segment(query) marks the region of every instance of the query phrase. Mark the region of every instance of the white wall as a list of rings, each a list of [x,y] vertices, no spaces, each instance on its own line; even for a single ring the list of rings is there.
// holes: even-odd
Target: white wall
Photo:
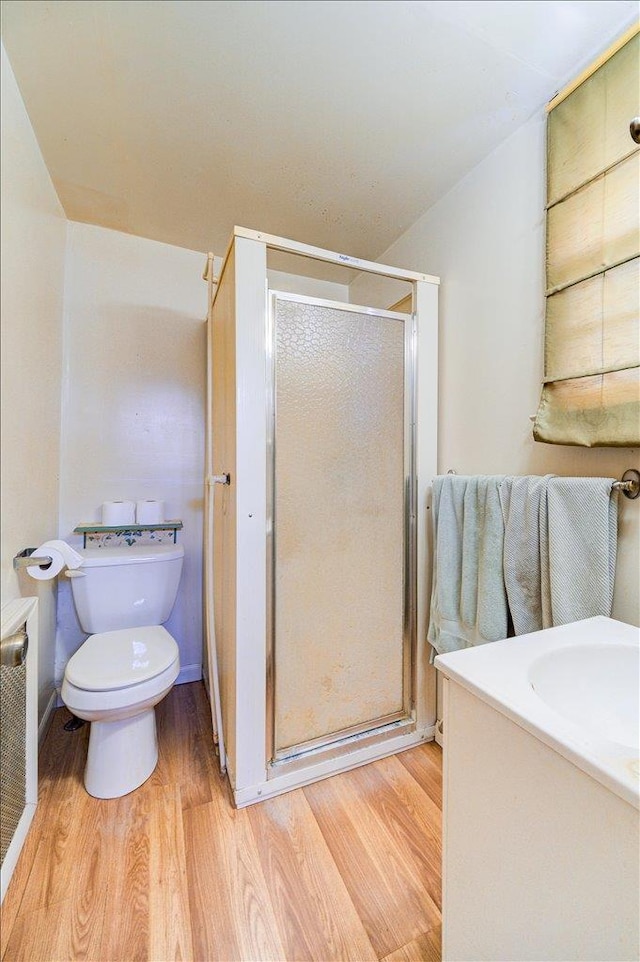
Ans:
[[[39,597],[40,640],[39,663],[39,718],[43,717],[53,691],[55,630],[55,582],[36,582],[13,571],[12,558],[19,551],[56,536],[58,519],[61,357],[66,221],[46,168],[3,46],[1,51],[2,127],[2,243],[1,258],[2,374],[1,484],[2,499],[1,560],[3,602],[23,596]]]
[[[201,279],[205,255],[94,226],[68,223],[61,458],[60,537],[73,543],[82,543],[72,529],[81,521],[99,520],[101,504],[106,500],[151,498],[165,500],[167,517],[183,519],[184,529],[177,535],[186,552],[179,597],[167,627],[179,644],[184,681],[199,677],[202,641],[202,521],[204,436],[206,284]],[[68,659],[86,636],[78,626],[68,584],[61,582],[59,596],[56,678],[61,678]]]
[[[541,384],[544,319],[544,211],[545,195],[544,116],[538,115],[521,128],[454,187],[380,257],[380,262],[440,275],[439,444],[439,472],[455,469],[459,473],[556,474],[620,477],[626,468],[639,466],[638,450],[607,448],[591,449],[543,444],[533,441],[529,416],[536,412]],[[639,588],[640,502],[621,498],[618,561],[613,616],[630,623],[640,624]],[[398,293],[364,275],[351,284],[351,302],[376,289],[376,302],[387,307]]]
[[[267,274],[270,289],[282,292],[302,294],[309,297],[314,297],[322,299],[333,300],[343,303],[349,301],[349,286],[345,284],[268,269]]]

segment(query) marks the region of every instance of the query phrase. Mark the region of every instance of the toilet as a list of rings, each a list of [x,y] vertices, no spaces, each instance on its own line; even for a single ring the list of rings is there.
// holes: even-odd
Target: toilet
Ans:
[[[170,691],[179,673],[179,651],[175,640],[163,626],[170,616],[179,586],[184,554],[183,546],[171,544],[82,549],[83,564],[71,576],[72,595],[81,627],[91,634],[67,663],[61,691],[62,700],[74,715],[91,722],[89,744],[84,783],[89,794],[98,798],[117,798],[137,789],[154,772],[158,758],[155,707]]]

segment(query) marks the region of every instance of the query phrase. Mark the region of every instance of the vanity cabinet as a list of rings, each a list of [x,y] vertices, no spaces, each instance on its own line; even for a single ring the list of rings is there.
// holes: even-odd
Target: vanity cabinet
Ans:
[[[639,880],[638,876],[639,820],[638,809],[463,685],[446,676],[443,680],[444,777],[443,830],[443,962],[494,960],[516,962],[520,960],[609,961],[638,959]]]

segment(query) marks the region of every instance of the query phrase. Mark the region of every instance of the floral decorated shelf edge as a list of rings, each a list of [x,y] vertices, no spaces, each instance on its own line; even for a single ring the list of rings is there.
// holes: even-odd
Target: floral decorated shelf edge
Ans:
[[[154,544],[171,544],[176,543],[178,530],[182,529],[182,521],[165,522],[165,526],[139,526],[103,527],[97,524],[87,524],[79,525],[74,529],[76,533],[82,533],[84,540],[84,547],[113,547]]]

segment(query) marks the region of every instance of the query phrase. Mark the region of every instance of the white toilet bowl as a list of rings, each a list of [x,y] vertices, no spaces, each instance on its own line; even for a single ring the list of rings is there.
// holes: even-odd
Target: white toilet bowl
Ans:
[[[179,672],[179,651],[175,640],[161,625],[106,631],[90,636],[68,662],[61,691],[62,700],[73,714],[91,722],[91,727],[84,785],[91,796],[101,798],[119,797],[136,789],[151,775],[157,764],[158,753],[154,707],[170,690]]]

